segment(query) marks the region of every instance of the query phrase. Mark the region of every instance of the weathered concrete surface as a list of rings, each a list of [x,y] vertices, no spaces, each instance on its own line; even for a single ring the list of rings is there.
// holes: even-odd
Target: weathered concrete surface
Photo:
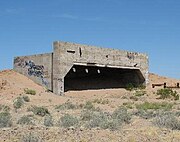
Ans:
[[[133,52],[123,51],[115,49],[105,48],[100,48],[92,46],[57,41],[53,43],[53,49],[54,47],[53,53],[47,54],[36,55],[32,56],[16,57],[14,61],[14,69],[19,72],[29,77],[36,82],[45,86],[56,94],[63,95],[64,91],[65,78],[68,72],[72,71],[72,67],[76,66],[81,67],[90,67],[90,66],[102,68],[111,68],[126,69],[133,70],[133,73],[130,75],[125,75],[129,78],[134,78],[137,82],[147,84],[148,82],[148,56],[145,54]],[[33,67],[29,61],[32,61],[35,66]],[[88,74],[88,69],[86,71]],[[43,69],[40,67],[43,66]]]
[[[64,78],[69,71],[72,67],[73,65],[77,64],[81,65],[81,64],[89,66],[88,65],[88,64],[100,66],[115,67],[124,68],[122,67],[131,68],[136,68],[140,70],[145,79],[145,83],[149,82],[148,81],[148,59],[147,55],[139,53],[136,53],[118,50],[105,48],[99,48],[92,46],[83,45],[64,42],[60,42],[56,41],[58,42],[54,42],[54,48],[53,65],[54,63],[53,70],[53,86],[54,90],[53,91],[57,94],[62,94],[64,91]]]
[[[49,54],[43,54],[28,56],[15,57],[14,60],[14,70],[28,77],[34,81],[35,82],[45,87],[50,90],[54,89],[52,88],[52,62],[53,54],[51,53],[47,53]]]

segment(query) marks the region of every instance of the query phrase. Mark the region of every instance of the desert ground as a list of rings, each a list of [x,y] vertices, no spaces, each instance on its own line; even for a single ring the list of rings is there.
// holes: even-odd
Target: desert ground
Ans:
[[[172,90],[165,90],[168,92],[160,92],[162,95],[157,95],[159,90],[163,91],[163,86],[152,88],[152,83],[162,83],[166,82],[168,86],[174,86],[179,80],[163,77],[153,74],[149,74],[149,85],[145,88],[141,87],[124,89],[107,89],[95,90],[73,91],[69,91],[65,93],[65,96],[59,96],[54,94],[22,75],[11,70],[5,70],[0,72],[0,142],[82,142],[180,142],[180,101],[178,97],[180,93],[180,89],[173,88]]]

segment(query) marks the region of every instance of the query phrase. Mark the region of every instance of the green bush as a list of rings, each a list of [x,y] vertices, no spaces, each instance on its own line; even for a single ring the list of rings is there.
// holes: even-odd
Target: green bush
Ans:
[[[44,118],[44,125],[47,127],[52,127],[53,125],[53,119],[51,115],[46,115]]]
[[[138,97],[144,96],[146,93],[146,91],[138,90],[137,89],[134,95]]]
[[[162,127],[168,128],[174,130],[180,130],[180,122],[174,114],[170,113],[163,113],[159,115],[155,118],[154,122],[157,126]]]
[[[81,116],[80,117],[82,121],[85,121],[85,126],[88,128],[94,128],[98,127],[104,129],[116,130],[124,123],[129,123],[131,118],[132,117],[128,114],[126,109],[118,108],[117,111],[116,109],[112,115],[109,113],[100,111],[84,110],[81,112]]]
[[[34,90],[28,89],[24,89],[24,91],[26,94],[35,95],[36,95],[36,91]]]
[[[60,124],[60,126],[67,128],[73,126],[77,126],[79,122],[78,118],[75,117],[68,114],[66,114],[62,117],[61,117],[59,122]]]
[[[24,135],[21,140],[21,142],[42,142],[42,139],[36,135],[32,133],[31,133]]]
[[[133,109],[133,103],[129,102],[125,103],[123,103],[123,107],[124,106],[129,109]]]
[[[151,110],[150,111],[148,110],[139,109],[139,110],[133,113],[135,115],[145,119],[150,119],[154,117],[156,117],[157,114],[158,113]]]
[[[94,112],[90,110],[83,110],[81,113],[81,117],[80,115],[81,120],[85,121],[89,121],[93,118]]]
[[[49,114],[49,112],[47,108],[43,107],[34,106],[30,108],[29,107],[29,111],[31,111],[36,115],[42,116],[43,117],[48,114]]]
[[[136,106],[137,109],[148,110],[148,109],[157,110],[159,109],[168,110],[172,109],[173,105],[174,104],[164,102],[160,103],[155,103],[145,102],[145,103],[137,105]]]
[[[134,96],[130,96],[130,99],[134,101],[138,101],[138,97]]]
[[[112,130],[117,130],[120,126],[120,124],[118,120],[116,119],[108,119],[106,120],[101,122],[101,128],[104,129],[108,129],[114,131]]]
[[[179,100],[179,94],[177,92],[172,90],[173,89],[168,88],[164,88],[164,89],[157,90],[157,95],[161,97],[158,98],[160,99],[173,98],[175,100]]]
[[[180,111],[176,111],[178,112],[175,112],[175,115],[178,117],[180,117]]]
[[[175,91],[171,94],[174,98],[174,100],[179,100],[179,94]]]
[[[15,109],[17,109],[21,108],[24,104],[24,102],[22,98],[21,97],[17,97],[14,101],[13,105]]]
[[[91,103],[93,102],[87,101],[85,105],[84,104],[84,109],[93,110],[95,110],[95,108],[93,104]]]
[[[68,101],[63,104],[58,106],[56,106],[56,109],[64,110],[69,109],[77,109],[79,107],[73,104],[71,104],[73,103]]]
[[[24,116],[23,116],[18,120],[17,124],[24,125],[32,125],[33,124],[32,119],[30,116],[26,115]]]
[[[10,111],[10,107],[5,105],[1,105],[0,103],[0,111],[5,111],[6,112]]]
[[[127,109],[123,107],[120,107],[114,111],[112,115],[112,118],[118,120],[118,122],[122,123],[126,123],[129,124],[131,119],[131,115],[127,112]]]
[[[9,127],[12,125],[11,117],[10,113],[6,112],[1,112],[0,115],[0,128]]]
[[[128,83],[126,86],[126,90],[131,91],[135,89],[135,87],[132,83]]]
[[[140,84],[140,86],[139,84],[137,88],[140,90],[142,90],[146,89],[146,86],[144,84]]]
[[[88,122],[88,124],[86,126],[89,128],[93,128],[98,127],[102,128],[104,122],[105,123],[108,119],[107,115],[104,114],[106,113],[100,112],[93,112],[92,117]]]
[[[31,99],[27,96],[22,96],[22,97],[25,102],[29,102],[30,100]]]
[[[101,104],[108,104],[109,102],[109,100],[107,99],[96,99],[92,102],[94,103]]]
[[[87,122],[85,126],[88,128],[94,128],[98,127],[104,129],[117,130],[124,122],[128,122],[124,119],[120,119],[120,117],[115,117],[108,113],[104,112],[100,112],[92,111],[92,113],[90,113],[90,112],[86,114],[85,111],[82,116],[83,120],[85,120]]]

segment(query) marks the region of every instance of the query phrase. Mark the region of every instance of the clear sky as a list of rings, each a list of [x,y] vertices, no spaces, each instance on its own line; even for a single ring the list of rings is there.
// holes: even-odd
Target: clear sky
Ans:
[[[162,75],[180,79],[180,4],[180,0],[50,0],[0,0],[0,70],[11,68],[14,56],[34,54],[48,52],[52,52],[52,42],[58,40],[105,47],[109,47],[127,50],[147,53],[149,55],[150,65],[150,72],[156,73]]]

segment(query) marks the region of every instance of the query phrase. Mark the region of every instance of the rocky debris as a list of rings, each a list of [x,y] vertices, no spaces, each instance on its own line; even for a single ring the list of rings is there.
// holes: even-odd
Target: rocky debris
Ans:
[[[10,86],[7,80],[1,79],[0,80],[0,90],[4,90],[10,87]]]

